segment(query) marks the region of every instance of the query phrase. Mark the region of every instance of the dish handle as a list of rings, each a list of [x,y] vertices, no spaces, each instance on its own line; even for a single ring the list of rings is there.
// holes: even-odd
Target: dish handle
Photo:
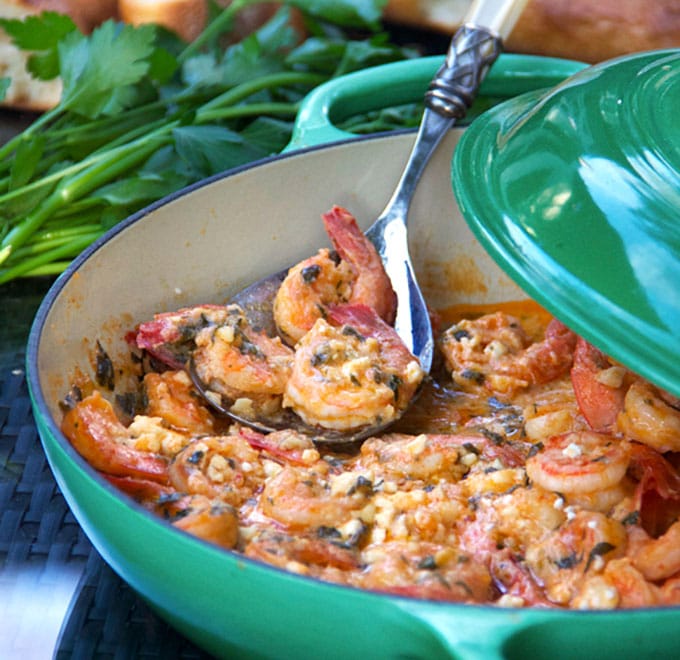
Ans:
[[[425,644],[428,648],[428,657],[455,660],[508,660],[508,645],[515,636],[522,636],[535,624],[540,622],[543,616],[541,612],[500,608],[494,609],[473,606],[455,607],[453,612],[450,604],[444,606],[440,603],[428,602],[419,602],[415,608],[412,604],[404,604],[403,609],[411,619],[411,624],[417,626],[424,639],[430,639]]]
[[[653,608],[630,610],[572,610],[528,607],[512,608],[448,604],[420,601],[400,604],[403,612],[408,615],[411,634],[418,634],[427,648],[427,658],[443,660],[566,660],[576,658],[610,658],[629,659],[645,657],[678,657],[678,607]]]
[[[443,55],[411,59],[368,68],[333,79],[317,87],[304,98],[297,115],[291,140],[284,151],[289,151],[359,137],[337,127],[336,123],[354,115],[403,104],[417,102],[423,98],[428,86],[444,59]],[[502,54],[493,65],[480,87],[479,95],[502,101],[523,93],[554,86],[589,65],[577,61],[528,55]]]

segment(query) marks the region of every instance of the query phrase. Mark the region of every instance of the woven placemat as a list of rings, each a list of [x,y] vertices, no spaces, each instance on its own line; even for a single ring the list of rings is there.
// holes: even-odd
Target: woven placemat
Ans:
[[[154,658],[204,659],[209,657],[155,615],[130,587],[113,572],[92,546],[70,511],[57,486],[43,452],[32,415],[23,367],[25,354],[19,351],[14,354],[13,364],[3,364],[0,373],[0,572],[28,566],[41,568],[77,565],[82,572],[82,578],[62,627],[54,657],[58,660],[99,658],[103,659]]]

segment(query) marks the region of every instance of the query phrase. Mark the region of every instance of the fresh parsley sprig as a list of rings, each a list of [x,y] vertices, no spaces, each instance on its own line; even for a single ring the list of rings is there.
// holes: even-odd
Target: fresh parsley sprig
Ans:
[[[63,89],[60,103],[0,148],[0,284],[19,277],[59,273],[90,242],[123,218],[158,199],[207,176],[278,152],[288,143],[299,102],[314,86],[343,73],[414,55],[411,51],[392,44],[380,30],[380,15],[385,0],[288,0],[267,24],[235,44],[228,42],[236,14],[255,0],[236,0],[215,15],[202,35],[190,45],[156,26],[135,27],[109,20],[87,36],[80,33],[68,17],[49,12],[21,20],[3,19],[0,24],[19,47],[31,52],[27,67],[37,79],[61,78]],[[289,19],[292,7],[302,13],[307,33],[302,40]],[[0,83],[0,99],[6,86]]]

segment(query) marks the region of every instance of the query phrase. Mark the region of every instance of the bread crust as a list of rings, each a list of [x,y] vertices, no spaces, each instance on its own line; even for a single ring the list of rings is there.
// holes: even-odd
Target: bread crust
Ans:
[[[524,52],[576,59],[592,63],[635,52],[676,47],[680,47],[680,0],[656,0],[652,2],[641,2],[637,0],[530,0],[530,4],[525,11],[508,41],[508,49]]]
[[[22,110],[43,111],[52,107],[59,101],[62,86],[60,80],[46,81],[39,81],[32,77],[26,69],[26,63],[29,55],[15,47],[7,34],[0,28],[0,77],[10,77],[11,81],[1,105]],[[66,0],[0,0],[0,18],[21,19],[44,10],[63,12],[67,11]]]
[[[23,18],[46,11],[54,11],[69,15],[83,32],[87,33],[109,18],[119,19],[134,25],[151,22],[163,25],[188,41],[194,40],[203,29],[208,19],[208,0],[0,0],[0,18]],[[46,81],[35,80],[26,70],[28,54],[16,48],[9,37],[0,28],[0,77],[9,77],[12,81],[1,106],[24,110],[41,112],[49,109],[58,103],[62,88],[60,80]],[[280,3],[270,2],[248,7],[239,13],[234,28],[234,38],[238,39],[251,32],[268,19],[280,7]],[[219,0],[220,4],[227,6],[230,0]]]
[[[208,17],[208,5],[207,0],[118,0],[118,7],[120,18],[125,22],[135,25],[147,23],[155,23],[163,26],[176,33],[186,41],[191,41],[197,37],[205,27]]]
[[[635,52],[665,48],[680,47],[680,0],[655,0],[651,2],[636,0],[530,0],[505,45],[509,51],[567,58],[592,63]],[[451,33],[460,25],[471,0],[390,0],[386,8],[386,18],[397,23]]]

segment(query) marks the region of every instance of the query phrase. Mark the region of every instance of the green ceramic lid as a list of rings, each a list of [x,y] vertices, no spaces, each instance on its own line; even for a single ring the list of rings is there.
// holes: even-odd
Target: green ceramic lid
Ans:
[[[524,94],[496,107],[474,121],[463,136],[454,154],[452,181],[457,199],[469,226],[499,265],[530,295],[569,326],[615,359],[676,395],[680,395],[680,49],[637,54],[589,67],[548,92]]]

